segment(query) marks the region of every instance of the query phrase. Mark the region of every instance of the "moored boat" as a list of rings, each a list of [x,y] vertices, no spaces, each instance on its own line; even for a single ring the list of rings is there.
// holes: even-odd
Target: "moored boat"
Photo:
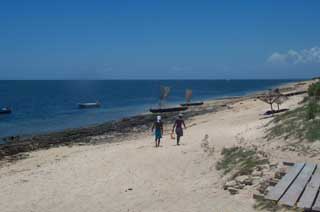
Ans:
[[[101,103],[98,101],[97,102],[91,103],[79,103],[78,106],[79,109],[86,109],[93,108],[97,108],[101,107]]]
[[[0,108],[0,114],[8,114],[12,113],[12,110],[8,107],[2,107],[4,108]]]

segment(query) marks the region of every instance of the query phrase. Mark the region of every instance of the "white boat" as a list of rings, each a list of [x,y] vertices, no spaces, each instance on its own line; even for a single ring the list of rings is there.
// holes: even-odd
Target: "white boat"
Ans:
[[[8,107],[2,107],[4,108],[0,108],[0,114],[8,114],[12,112],[12,110]]]
[[[98,100],[97,102],[91,103],[80,103],[78,104],[78,108],[82,109],[93,108],[98,108],[102,105],[101,104]]]

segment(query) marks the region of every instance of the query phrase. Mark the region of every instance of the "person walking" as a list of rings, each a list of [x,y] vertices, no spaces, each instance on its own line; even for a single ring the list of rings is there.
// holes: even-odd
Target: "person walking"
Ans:
[[[159,147],[160,146],[160,142],[163,134],[163,124],[161,120],[161,116],[157,116],[157,118],[156,120],[153,124],[152,129],[152,133],[155,129],[155,147]]]
[[[172,133],[176,132],[177,140],[177,144],[179,147],[180,143],[180,137],[184,136],[183,135],[183,131],[182,126],[183,126],[185,130],[186,128],[186,126],[184,121],[182,117],[182,114],[180,113],[173,126]]]

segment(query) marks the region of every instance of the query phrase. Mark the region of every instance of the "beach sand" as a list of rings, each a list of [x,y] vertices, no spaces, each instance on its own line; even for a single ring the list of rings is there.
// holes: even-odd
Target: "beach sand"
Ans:
[[[192,212],[199,211],[203,212],[212,211],[234,212],[239,211],[256,211],[253,207],[255,201],[252,197],[252,190],[242,190],[238,195],[230,195],[228,191],[223,190],[223,183],[226,179],[215,168],[216,163],[219,159],[222,148],[238,145],[250,145],[254,144],[273,155],[272,160],[281,162],[286,153],[281,156],[265,145],[264,135],[265,125],[271,119],[262,119],[262,113],[269,109],[268,105],[258,100],[251,98],[229,104],[228,109],[194,117],[186,122],[187,128],[180,146],[176,146],[174,141],[170,139],[170,130],[173,123],[166,123],[165,128],[166,133],[159,148],[154,147],[154,139],[150,132],[128,137],[122,142],[68,147],[61,147],[31,152],[28,158],[4,165],[0,170],[0,212],[17,212],[23,211],[42,212],[46,211],[55,212],[61,211],[76,212],[93,211],[91,212],[106,211],[118,212],[159,211]],[[288,101],[281,107],[294,109],[302,99],[303,95],[289,97]]]

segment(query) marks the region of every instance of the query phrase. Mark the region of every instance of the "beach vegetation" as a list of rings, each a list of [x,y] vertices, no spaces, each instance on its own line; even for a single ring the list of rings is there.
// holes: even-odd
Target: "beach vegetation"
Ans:
[[[265,94],[257,98],[260,100],[270,105],[271,112],[274,112],[273,105],[274,104],[278,105],[277,106],[277,110],[280,111],[280,105],[285,102],[288,98],[288,97],[282,94],[281,93],[279,89],[273,89],[275,90],[271,90]]]
[[[272,212],[283,211],[291,211],[300,212],[304,211],[300,209],[293,207],[295,208],[290,208],[287,206],[277,204],[277,203],[278,202],[269,200],[263,199],[257,199],[253,207],[257,210],[268,211]]]
[[[261,165],[269,163],[268,159],[259,157],[258,154],[255,149],[249,149],[242,147],[232,147],[228,148],[223,148],[222,153],[221,151],[222,159],[217,162],[216,167],[217,170],[221,170],[224,174],[232,173],[232,178],[243,175],[247,175],[251,174],[258,165]]]
[[[310,97],[314,97],[318,99],[319,99],[320,95],[320,81],[319,80],[318,82],[311,84],[308,89],[308,96]]]
[[[304,98],[301,106],[295,109],[282,114],[277,115],[269,124],[273,126],[269,128],[267,132],[266,138],[269,139],[282,136],[285,139],[292,138],[296,138],[300,140],[315,141],[320,139],[320,103],[319,99],[320,91],[320,82],[311,85],[308,90],[308,97]]]
[[[271,112],[272,111],[274,111],[273,106],[274,103],[276,98],[275,97],[272,92],[273,91],[269,91],[269,92],[262,96],[258,97],[258,99],[270,105]]]

